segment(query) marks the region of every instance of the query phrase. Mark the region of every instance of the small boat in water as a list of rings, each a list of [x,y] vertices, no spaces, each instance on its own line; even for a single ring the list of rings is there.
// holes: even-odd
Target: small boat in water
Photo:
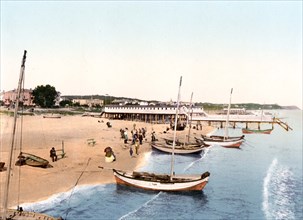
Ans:
[[[227,141],[235,141],[244,139],[245,135],[239,136],[226,136],[226,137],[218,135],[210,135],[212,136],[201,135],[203,140],[208,141],[221,141],[225,139]]]
[[[114,174],[117,184],[125,185],[140,188],[147,190],[168,191],[200,191],[204,188],[208,181],[210,174],[209,172],[206,172],[201,175],[195,175],[191,176],[185,175],[174,175],[171,179],[171,176],[164,174],[157,174],[146,172],[127,172],[113,169]]]
[[[249,129],[243,128],[242,131],[242,133],[247,134],[271,134],[271,133],[273,129],[262,129],[264,130],[258,129]]]
[[[231,102],[231,98],[233,90],[234,89],[231,89],[230,98],[227,115],[225,126],[224,135],[218,135],[206,136],[202,136],[201,139],[205,144],[212,145],[219,145],[228,148],[240,148],[240,147],[244,140],[244,135],[240,136],[232,137],[228,135],[228,129],[230,110]]]
[[[243,142],[244,141],[243,139],[237,140],[228,140],[228,139],[226,140],[222,139],[218,140],[220,139],[214,140],[216,139],[204,140],[203,138],[199,139],[197,139],[203,141],[205,144],[210,145],[219,145],[223,147],[230,148],[239,148]]]

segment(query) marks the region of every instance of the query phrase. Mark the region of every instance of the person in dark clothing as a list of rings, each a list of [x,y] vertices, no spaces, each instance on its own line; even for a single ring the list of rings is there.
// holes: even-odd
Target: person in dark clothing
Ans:
[[[131,157],[133,156],[133,150],[131,145],[130,148],[129,152]]]
[[[55,148],[53,146],[52,149],[50,151],[50,157],[52,158],[52,162],[57,161],[57,157]]]
[[[143,137],[142,133],[140,131],[139,133],[139,137],[138,135],[140,145],[142,145]]]

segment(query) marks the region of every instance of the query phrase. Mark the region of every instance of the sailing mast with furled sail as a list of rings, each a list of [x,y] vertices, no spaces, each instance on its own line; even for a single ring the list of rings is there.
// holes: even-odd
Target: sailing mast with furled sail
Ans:
[[[31,212],[21,211],[20,209],[16,210],[12,209],[8,209],[8,201],[10,189],[10,185],[11,177],[12,173],[11,172],[13,169],[12,165],[13,150],[15,145],[16,135],[17,116],[18,112],[20,99],[21,95],[22,85],[24,81],[24,77],[25,65],[27,51],[25,49],[21,65],[21,67],[19,79],[15,104],[14,115],[13,127],[10,147],[8,160],[7,177],[4,189],[3,208],[3,210],[1,210],[1,217],[0,219],[18,219],[27,220],[42,219],[53,220],[58,219],[44,214]]]
[[[202,140],[205,144],[212,145],[220,145],[224,147],[231,148],[240,148],[240,147],[244,140],[244,135],[235,137],[230,137],[228,134],[228,128],[230,112],[231,102],[231,98],[233,90],[233,87],[231,90],[229,103],[228,107],[226,120],[225,124],[224,135],[214,135],[208,136],[202,135]]]
[[[169,175],[165,174],[158,174],[147,172],[131,172],[120,170],[112,169],[117,183],[118,184],[130,186],[140,188],[147,190],[166,191],[199,191],[203,189],[208,182],[210,174],[209,172],[204,172],[203,174],[193,175],[175,175],[174,169],[176,137],[177,122],[179,107],[180,94],[180,90],[182,82],[182,78],[181,76],[179,85],[178,100],[176,110],[175,124],[174,129],[174,137],[171,155],[171,169]],[[98,167],[104,169],[104,168],[105,167]]]

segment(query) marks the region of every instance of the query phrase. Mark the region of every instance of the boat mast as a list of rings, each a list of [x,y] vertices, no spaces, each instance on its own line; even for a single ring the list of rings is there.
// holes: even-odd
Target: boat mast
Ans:
[[[11,141],[11,145],[9,153],[9,160],[7,172],[7,176],[6,183],[5,187],[4,194],[3,206],[4,210],[2,219],[6,219],[6,215],[8,207],[8,197],[9,191],[10,179],[12,168],[12,160],[13,150],[15,143],[16,124],[20,98],[22,83],[24,79],[24,73],[25,67],[26,55],[27,51],[25,49],[21,65],[20,73],[17,91],[16,99],[15,103],[14,116],[13,128]]]
[[[189,128],[187,140],[187,143],[189,143],[190,139],[191,123],[192,121],[192,113],[193,115],[192,105],[193,91],[191,94],[190,105],[189,116],[187,116],[187,118],[190,117],[190,119],[188,119],[189,123]]]
[[[182,77],[181,75],[180,80],[178,94],[177,103],[175,119],[174,130],[173,145],[172,149],[171,166],[171,167],[170,177],[171,181],[174,175],[174,156],[175,144],[176,136],[176,132],[178,117],[179,108],[180,96],[180,92],[182,81]]]
[[[230,112],[231,102],[231,98],[233,90],[233,88],[231,88],[230,98],[228,108],[226,121],[225,128],[224,137],[224,139],[225,141],[228,136],[228,130],[229,118]]]

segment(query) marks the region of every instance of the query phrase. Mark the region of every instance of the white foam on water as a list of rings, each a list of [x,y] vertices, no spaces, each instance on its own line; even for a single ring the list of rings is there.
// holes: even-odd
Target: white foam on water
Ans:
[[[33,211],[38,210],[44,210],[57,205],[67,200],[72,196],[71,193],[76,194],[80,194],[86,195],[90,192],[92,191],[88,190],[96,187],[98,186],[99,187],[102,185],[83,185],[81,186],[77,186],[69,191],[55,194],[45,200],[33,203],[24,203],[20,205],[25,210]]]
[[[262,206],[266,219],[295,219],[294,211],[293,202],[295,195],[294,191],[295,183],[294,185],[293,173],[286,167],[281,166],[283,165],[278,164],[278,160],[274,159],[268,169],[266,177],[264,178],[263,187],[263,202]]]
[[[119,218],[119,220],[125,219],[129,216],[130,216],[138,211],[142,208],[146,207],[149,203],[153,201],[157,198],[162,194],[162,191],[159,192],[159,193],[146,202],[141,206],[135,210],[132,211],[126,214]]]
[[[198,159],[192,162],[186,167],[184,168],[183,172],[187,171],[187,170],[193,166],[195,164],[200,161],[204,158],[205,158],[209,151],[212,146],[210,146],[204,150],[204,153],[201,158]]]

